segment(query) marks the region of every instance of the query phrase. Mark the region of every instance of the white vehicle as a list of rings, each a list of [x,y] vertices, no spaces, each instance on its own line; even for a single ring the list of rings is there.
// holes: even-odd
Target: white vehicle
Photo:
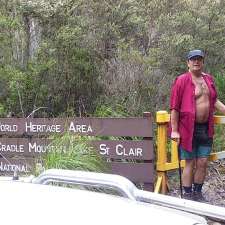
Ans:
[[[198,207],[200,211],[207,215],[218,219],[225,220],[225,209],[221,207],[212,206],[202,203],[197,203],[190,201],[139,190],[130,181],[123,177],[116,175],[76,171],[62,170],[56,170],[52,169],[46,171],[38,177],[22,181],[9,181],[3,180],[0,182],[1,204],[1,215],[0,220],[3,225],[11,224],[24,225],[46,224],[61,225],[68,224],[101,225],[109,224],[116,225],[121,224],[123,225],[128,224],[130,225],[145,224],[187,225],[208,224],[205,218],[189,212]],[[97,193],[92,191],[47,185],[52,182],[57,182],[71,184],[75,184],[113,189],[121,194],[123,197],[102,193]]]

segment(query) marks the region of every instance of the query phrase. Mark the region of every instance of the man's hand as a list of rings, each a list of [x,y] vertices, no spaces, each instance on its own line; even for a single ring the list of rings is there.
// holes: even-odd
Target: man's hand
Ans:
[[[176,142],[177,142],[178,146],[180,142],[180,133],[178,131],[178,124],[179,116],[179,112],[173,109],[172,111],[171,109],[171,126],[172,130],[171,135],[171,139]]]
[[[215,104],[215,106],[216,110],[225,115],[225,106],[218,98]]]
[[[177,142],[178,146],[180,142],[180,136],[179,132],[175,131],[172,131],[171,134],[171,139],[176,142]]]

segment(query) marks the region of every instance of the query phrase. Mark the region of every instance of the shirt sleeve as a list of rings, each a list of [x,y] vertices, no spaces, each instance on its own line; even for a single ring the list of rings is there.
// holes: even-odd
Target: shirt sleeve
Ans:
[[[172,86],[170,100],[170,110],[173,110],[174,109],[179,112],[180,110],[181,102],[182,98],[181,100],[182,95],[181,92],[181,87],[179,79],[177,79],[173,82]]]

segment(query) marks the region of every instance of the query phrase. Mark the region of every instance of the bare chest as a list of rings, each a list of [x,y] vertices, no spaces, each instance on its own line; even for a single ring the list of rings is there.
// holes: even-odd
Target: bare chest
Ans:
[[[196,100],[197,100],[201,98],[208,98],[209,96],[209,89],[205,81],[203,80],[199,80],[201,81],[193,81],[195,85],[195,96]]]

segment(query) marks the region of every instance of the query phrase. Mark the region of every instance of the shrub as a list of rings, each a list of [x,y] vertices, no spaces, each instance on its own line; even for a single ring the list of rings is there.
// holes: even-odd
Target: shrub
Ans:
[[[58,151],[51,151],[46,154],[41,160],[45,169],[55,168],[56,169],[61,169],[80,170],[98,172],[106,172],[108,169],[105,162],[97,151],[87,143],[90,138],[86,137],[75,136],[68,133],[64,135],[59,137],[53,137],[53,142],[50,144],[54,146],[54,149],[58,149]],[[60,149],[66,149],[63,151]],[[37,174],[40,171],[36,171]]]

